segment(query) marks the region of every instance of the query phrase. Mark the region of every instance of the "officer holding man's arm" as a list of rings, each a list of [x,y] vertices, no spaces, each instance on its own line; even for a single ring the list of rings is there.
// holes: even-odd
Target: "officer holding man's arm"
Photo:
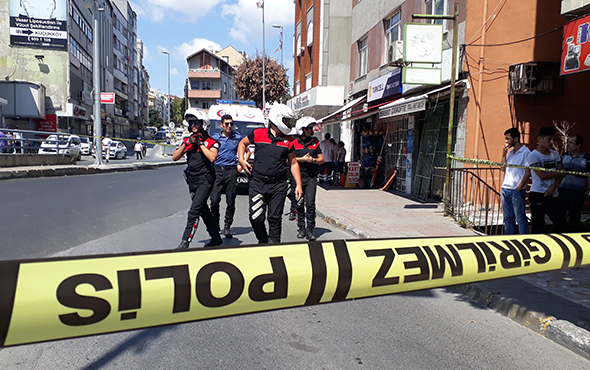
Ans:
[[[184,135],[181,145],[174,152],[172,156],[173,161],[178,161],[186,152],[187,167],[184,171],[192,201],[188,214],[187,224],[183,233],[181,242],[177,249],[187,249],[197,229],[199,217],[202,217],[211,239],[205,247],[221,245],[223,241],[219,234],[219,225],[215,220],[207,204],[215,179],[215,171],[213,165],[218,155],[219,142],[209,137],[207,130],[210,123],[207,112],[196,108],[189,108],[185,113],[184,125],[188,127],[190,132]]]
[[[280,243],[281,238],[282,215],[288,187],[288,171],[290,170],[296,183],[295,193],[298,200],[302,195],[301,177],[298,163],[295,157],[293,145],[293,138],[287,136],[294,125],[294,110],[283,104],[275,104],[270,108],[268,127],[256,129],[240,141],[238,148],[238,159],[240,164],[248,174],[252,174],[252,178],[249,188],[249,218],[259,243]],[[251,144],[255,145],[255,157],[253,167],[248,163],[244,156],[246,149]],[[268,234],[265,225],[265,214],[268,207]]]

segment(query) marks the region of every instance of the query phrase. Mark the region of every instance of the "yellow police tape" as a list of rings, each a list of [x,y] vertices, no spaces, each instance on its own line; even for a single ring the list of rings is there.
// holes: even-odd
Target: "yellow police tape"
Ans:
[[[0,262],[0,347],[188,322],[235,315],[420,290],[575,267],[590,264],[590,234],[551,234],[546,235],[480,236],[406,239],[331,241],[260,246],[228,247],[179,251],[167,251]]]
[[[579,176],[590,177],[590,173],[586,172],[569,171],[538,167],[517,165],[498,162],[488,160],[469,158],[463,158],[451,156],[446,156],[449,158],[456,161],[464,163],[475,164],[483,164],[492,166],[503,167],[508,167],[526,169],[541,171],[550,172],[563,173],[563,174]]]

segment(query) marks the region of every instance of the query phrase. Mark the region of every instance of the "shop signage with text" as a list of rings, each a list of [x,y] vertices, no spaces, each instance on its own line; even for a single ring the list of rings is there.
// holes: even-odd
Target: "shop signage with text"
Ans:
[[[369,82],[368,91],[367,102],[369,102],[394,95],[402,93],[402,84],[401,79],[402,75],[401,71],[403,69],[399,68],[383,76]]]
[[[422,98],[417,100],[398,104],[391,107],[386,108],[382,109],[379,113],[379,117],[380,119],[389,117],[394,116],[406,114],[415,112],[425,110],[426,102],[426,98]]]
[[[562,42],[562,53],[560,74],[565,75],[590,70],[590,16],[587,16],[568,23],[564,27],[564,34]]]
[[[348,167],[347,182],[352,184],[353,183],[358,183],[360,174],[360,163],[358,162],[350,162],[349,164],[348,162]]]
[[[101,104],[114,104],[115,102],[115,94],[113,93],[103,93],[101,92],[100,94]]]

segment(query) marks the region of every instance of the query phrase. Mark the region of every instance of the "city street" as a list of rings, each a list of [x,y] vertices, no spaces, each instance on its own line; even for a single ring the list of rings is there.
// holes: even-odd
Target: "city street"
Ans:
[[[449,289],[433,290],[262,313],[156,328],[0,349],[0,369],[80,369],[84,368],[165,369],[175,368],[198,369],[355,369],[360,367],[370,369],[590,369],[590,362],[559,345]],[[6,180],[0,182],[3,210],[0,220],[3,227],[1,249],[2,259],[18,259],[170,249],[176,247],[186,220],[189,199],[186,185],[182,177],[183,165],[152,170],[79,176]],[[256,242],[247,217],[248,196],[242,194],[237,197],[236,219],[232,228],[234,239],[224,241],[226,245],[250,244]],[[317,233],[321,240],[352,239],[351,235],[318,219]],[[283,241],[297,241],[295,223],[283,218]],[[201,225],[192,246],[199,247],[210,239]]]

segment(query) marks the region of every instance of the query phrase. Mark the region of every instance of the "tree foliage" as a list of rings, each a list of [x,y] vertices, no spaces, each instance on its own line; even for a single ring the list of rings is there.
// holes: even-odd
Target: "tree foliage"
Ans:
[[[242,99],[254,101],[258,107],[262,107],[262,63],[263,59],[261,55],[256,53],[255,58],[245,60],[237,69],[234,75],[234,82],[236,91]],[[288,94],[288,81],[287,70],[285,69],[273,59],[269,59],[266,55],[265,62],[265,96],[266,102],[279,101]]]
[[[153,108],[149,108],[149,124],[152,126],[160,127],[162,125],[163,121],[162,117],[159,111]]]
[[[182,122],[183,120],[185,110],[184,108],[185,104],[184,103],[184,99],[176,98],[174,98],[171,103],[172,116],[171,114],[171,116],[173,121],[177,123],[177,124]]]

